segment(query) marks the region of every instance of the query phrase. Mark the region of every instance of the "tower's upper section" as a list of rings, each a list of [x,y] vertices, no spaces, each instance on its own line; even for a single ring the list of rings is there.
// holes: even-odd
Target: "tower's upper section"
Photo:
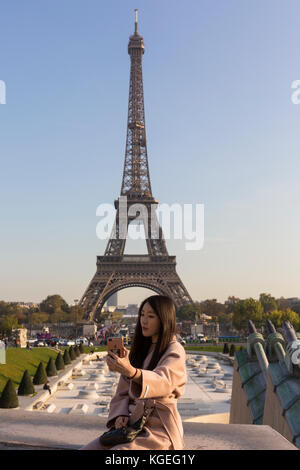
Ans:
[[[127,134],[124,167],[121,191],[121,195],[125,195],[132,200],[139,200],[143,199],[152,200],[152,195],[149,171],[148,163],[145,122],[144,100],[143,87],[142,62],[142,57],[144,53],[144,48],[143,37],[138,34],[138,29],[137,10],[135,10],[135,33],[129,37],[128,51],[130,58],[130,73],[129,94],[128,111]]]
[[[133,35],[129,37],[128,51],[129,55],[144,54],[144,46],[143,37],[138,34],[138,11],[136,8],[135,13],[135,31]]]

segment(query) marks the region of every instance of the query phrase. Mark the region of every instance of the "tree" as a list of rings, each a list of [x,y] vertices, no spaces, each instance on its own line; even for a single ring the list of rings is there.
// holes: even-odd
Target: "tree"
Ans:
[[[60,295],[56,294],[57,295],[51,295],[47,296],[47,298],[41,302],[40,306],[40,310],[45,312],[49,314],[53,314],[58,311],[59,312],[64,311],[62,312],[69,313],[70,309],[67,303],[66,302]]]
[[[35,392],[31,377],[29,374],[28,370],[26,369],[24,372],[23,376],[18,389],[18,395],[31,395]]]
[[[234,296],[229,296],[225,302],[224,301],[224,305],[226,309],[226,314],[229,314],[233,312],[234,305],[240,301],[241,299]]]
[[[263,307],[265,313],[270,312],[277,309],[277,304],[276,299],[269,294],[263,293],[261,293],[259,299]]]
[[[0,315],[6,315],[7,313],[7,304],[8,306],[7,302],[3,301],[0,301]]]
[[[46,323],[48,322],[49,316],[47,313],[43,312],[35,312],[30,315],[30,320],[31,324],[35,324],[37,325],[41,324]]]
[[[49,315],[49,321],[52,323],[56,323],[65,322],[69,321],[69,316],[65,311],[61,310],[56,310],[54,313]]]
[[[291,306],[291,304],[289,300],[284,298],[285,297],[281,297],[277,299],[276,300],[277,304],[277,308],[280,310],[281,310],[292,307]]]
[[[48,363],[46,367],[46,372],[48,377],[58,376],[57,375],[57,370],[54,361],[52,357],[50,357]]]
[[[293,311],[299,315],[300,315],[300,302],[298,303],[293,305]]]
[[[233,312],[233,319],[232,317],[233,326],[239,331],[243,329],[247,331],[247,321],[252,320],[257,327],[262,321],[264,311],[262,304],[258,301],[252,298],[247,298],[249,299],[241,300],[234,305]]]
[[[223,332],[229,332],[231,328],[233,315],[232,313],[228,313],[224,314],[219,314],[217,318],[220,326],[220,330]]]
[[[21,309],[19,306],[15,314],[16,320],[17,318],[18,325],[21,325],[25,323],[27,317],[25,311],[24,313],[24,309]]]
[[[282,317],[282,323],[286,321],[288,321],[292,324],[296,331],[299,329],[300,325],[300,320],[298,314],[289,308],[282,310],[281,319]]]
[[[3,320],[1,323],[1,329],[2,331],[6,331],[9,334],[11,334],[12,330],[18,327],[18,321],[15,315],[7,315]]]
[[[264,317],[264,321],[266,324],[266,320],[269,319],[273,324],[276,329],[282,325],[282,311],[275,309],[275,310],[265,313],[263,319]]]
[[[55,364],[57,371],[60,370],[61,370],[65,369],[65,365],[62,354],[59,352],[56,358]]]
[[[11,379],[8,379],[8,380],[2,393],[0,400],[0,408],[17,408],[19,405],[18,396],[17,398],[16,390]]]
[[[73,346],[70,346],[69,350],[69,354],[71,361],[75,360],[77,356],[76,356]]]
[[[300,319],[297,313],[288,308],[281,310],[276,309],[272,311],[265,314],[264,315],[264,322],[268,319],[274,324],[275,328],[280,328],[285,321],[289,321],[292,324],[296,331],[298,331],[300,327]]]
[[[73,321],[75,323],[83,319],[84,312],[83,308],[77,305],[75,305],[70,307],[69,321]]]
[[[184,320],[193,321],[194,323],[197,313],[202,313],[201,310],[200,305],[196,305],[195,303],[189,303],[181,306],[178,310],[176,314],[179,320]]]
[[[45,369],[45,368],[42,362],[41,361],[36,371],[35,375],[33,379],[33,384],[37,385],[44,384],[47,382],[47,375]]]
[[[65,349],[63,356],[64,364],[66,365],[71,364],[71,360],[68,349]]]
[[[218,317],[218,315],[221,315],[226,313],[226,308],[224,304],[217,302],[217,299],[209,299],[205,300],[200,303],[200,307],[201,313],[214,317]]]

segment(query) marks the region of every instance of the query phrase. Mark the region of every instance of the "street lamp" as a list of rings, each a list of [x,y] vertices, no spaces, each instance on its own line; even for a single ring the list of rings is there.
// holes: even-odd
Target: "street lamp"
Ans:
[[[74,299],[75,309],[75,316],[76,314],[75,321],[76,321],[75,326],[75,335],[77,339],[77,327],[78,313],[78,309],[77,305],[79,301],[79,299]]]

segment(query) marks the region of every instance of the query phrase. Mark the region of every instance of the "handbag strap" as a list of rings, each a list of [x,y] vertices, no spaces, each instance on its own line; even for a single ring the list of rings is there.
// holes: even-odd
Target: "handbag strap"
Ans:
[[[146,421],[148,419],[150,415],[153,411],[155,407],[156,401],[157,400],[151,399],[147,399],[145,400],[144,401],[144,407],[143,416],[146,417]]]

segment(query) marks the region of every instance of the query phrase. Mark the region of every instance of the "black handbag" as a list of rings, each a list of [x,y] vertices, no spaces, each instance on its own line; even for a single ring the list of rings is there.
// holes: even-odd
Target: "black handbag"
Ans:
[[[117,428],[113,427],[108,431],[99,437],[100,443],[105,446],[111,446],[124,443],[132,442],[138,435],[142,431],[145,424],[149,416],[153,409],[154,408],[145,408],[143,414],[134,424],[116,429]]]

